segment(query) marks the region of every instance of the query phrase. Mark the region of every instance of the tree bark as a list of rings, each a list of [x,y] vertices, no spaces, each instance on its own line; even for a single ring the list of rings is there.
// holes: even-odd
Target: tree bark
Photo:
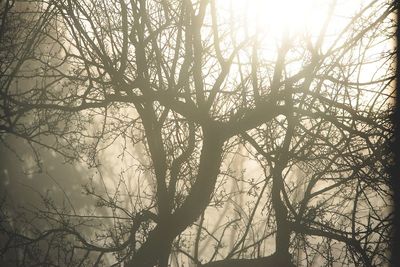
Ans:
[[[160,263],[167,250],[169,250],[174,238],[182,232],[196,220],[207,207],[214,189],[222,159],[222,147],[224,141],[217,126],[216,127],[203,128],[204,139],[200,159],[200,164],[196,180],[193,185],[189,194],[183,204],[174,213],[163,220],[159,221],[158,224],[150,234],[147,240],[137,252],[135,256],[131,261],[127,263],[126,267],[151,267]]]

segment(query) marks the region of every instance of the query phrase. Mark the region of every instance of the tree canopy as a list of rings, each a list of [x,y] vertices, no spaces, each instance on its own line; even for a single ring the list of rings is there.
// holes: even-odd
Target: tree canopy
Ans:
[[[4,264],[55,266],[203,266],[212,267],[235,266],[332,266],[336,264],[359,266],[382,266],[388,264],[393,215],[388,168],[394,162],[390,147],[393,136],[392,114],[394,105],[395,53],[395,1],[377,0],[360,1],[356,8],[349,9],[340,1],[324,1],[319,8],[320,22],[295,31],[293,26],[278,26],[279,34],[264,24],[258,1],[248,1],[184,0],[132,0],[106,1],[102,0],[17,2],[6,0],[1,9],[0,48],[0,135],[3,146],[20,155],[10,140],[24,141],[38,168],[46,170],[46,155],[53,153],[56,161],[80,167],[83,179],[81,191],[87,202],[79,204],[69,199],[67,189],[56,199],[53,191],[38,191],[43,204],[29,208],[12,205],[17,197],[6,193],[1,203],[0,250]],[[75,172],[67,172],[72,177],[60,176],[75,182]]]

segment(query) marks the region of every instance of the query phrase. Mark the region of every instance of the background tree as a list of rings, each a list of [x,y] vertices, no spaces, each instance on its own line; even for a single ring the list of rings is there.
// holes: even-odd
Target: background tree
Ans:
[[[3,145],[10,147],[12,136],[25,140],[30,146],[39,168],[46,168],[43,153],[52,152],[63,157],[67,163],[86,168],[80,175],[87,176],[83,189],[82,203],[78,204],[65,193],[61,199],[54,199],[54,192],[39,193],[43,204],[34,208],[14,207],[12,197],[2,201],[1,229],[3,262],[16,265],[66,265],[181,266],[191,264],[206,266],[283,266],[334,265],[378,266],[387,264],[392,216],[388,168],[392,161],[391,153],[394,62],[394,2],[379,0],[362,2],[353,13],[346,13],[337,1],[327,1],[318,12],[322,13],[318,24],[301,30],[278,25],[279,35],[273,35],[274,29],[263,30],[262,14],[260,3],[237,4],[233,1],[224,5],[217,1],[99,1],[51,0],[23,5],[7,1],[2,8],[1,41],[1,98],[0,129]]]

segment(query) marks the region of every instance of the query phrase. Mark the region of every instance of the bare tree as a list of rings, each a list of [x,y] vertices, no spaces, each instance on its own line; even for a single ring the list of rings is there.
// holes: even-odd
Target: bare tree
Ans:
[[[155,1],[50,0],[22,5],[8,0],[1,11],[1,97],[0,130],[2,143],[9,148],[8,136],[14,136],[28,143],[39,167],[45,165],[41,158],[45,150],[55,152],[68,162],[88,166],[88,177],[82,192],[91,201],[79,208],[70,201],[54,201],[52,194],[40,194],[43,204],[34,208],[15,208],[7,197],[2,201],[0,234],[3,240],[1,250],[4,263],[17,265],[76,266],[88,265],[159,266],[288,266],[334,265],[381,266],[388,264],[392,221],[391,192],[387,169],[393,162],[390,146],[393,135],[392,123],[395,50],[393,46],[395,2],[383,0],[366,1],[348,17],[339,17],[336,1],[328,1],[316,31],[292,32],[284,27],[278,39],[262,29],[259,17],[253,22],[245,11],[213,0],[187,1]]]

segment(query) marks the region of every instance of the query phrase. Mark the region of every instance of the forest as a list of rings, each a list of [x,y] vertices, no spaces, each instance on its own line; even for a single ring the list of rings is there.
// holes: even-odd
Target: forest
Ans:
[[[394,217],[389,167],[394,164],[393,150],[396,61],[396,1],[382,0],[338,1],[182,0],[53,0],[25,1],[1,0],[0,20],[0,265],[5,266],[245,267],[294,266],[389,266]]]

